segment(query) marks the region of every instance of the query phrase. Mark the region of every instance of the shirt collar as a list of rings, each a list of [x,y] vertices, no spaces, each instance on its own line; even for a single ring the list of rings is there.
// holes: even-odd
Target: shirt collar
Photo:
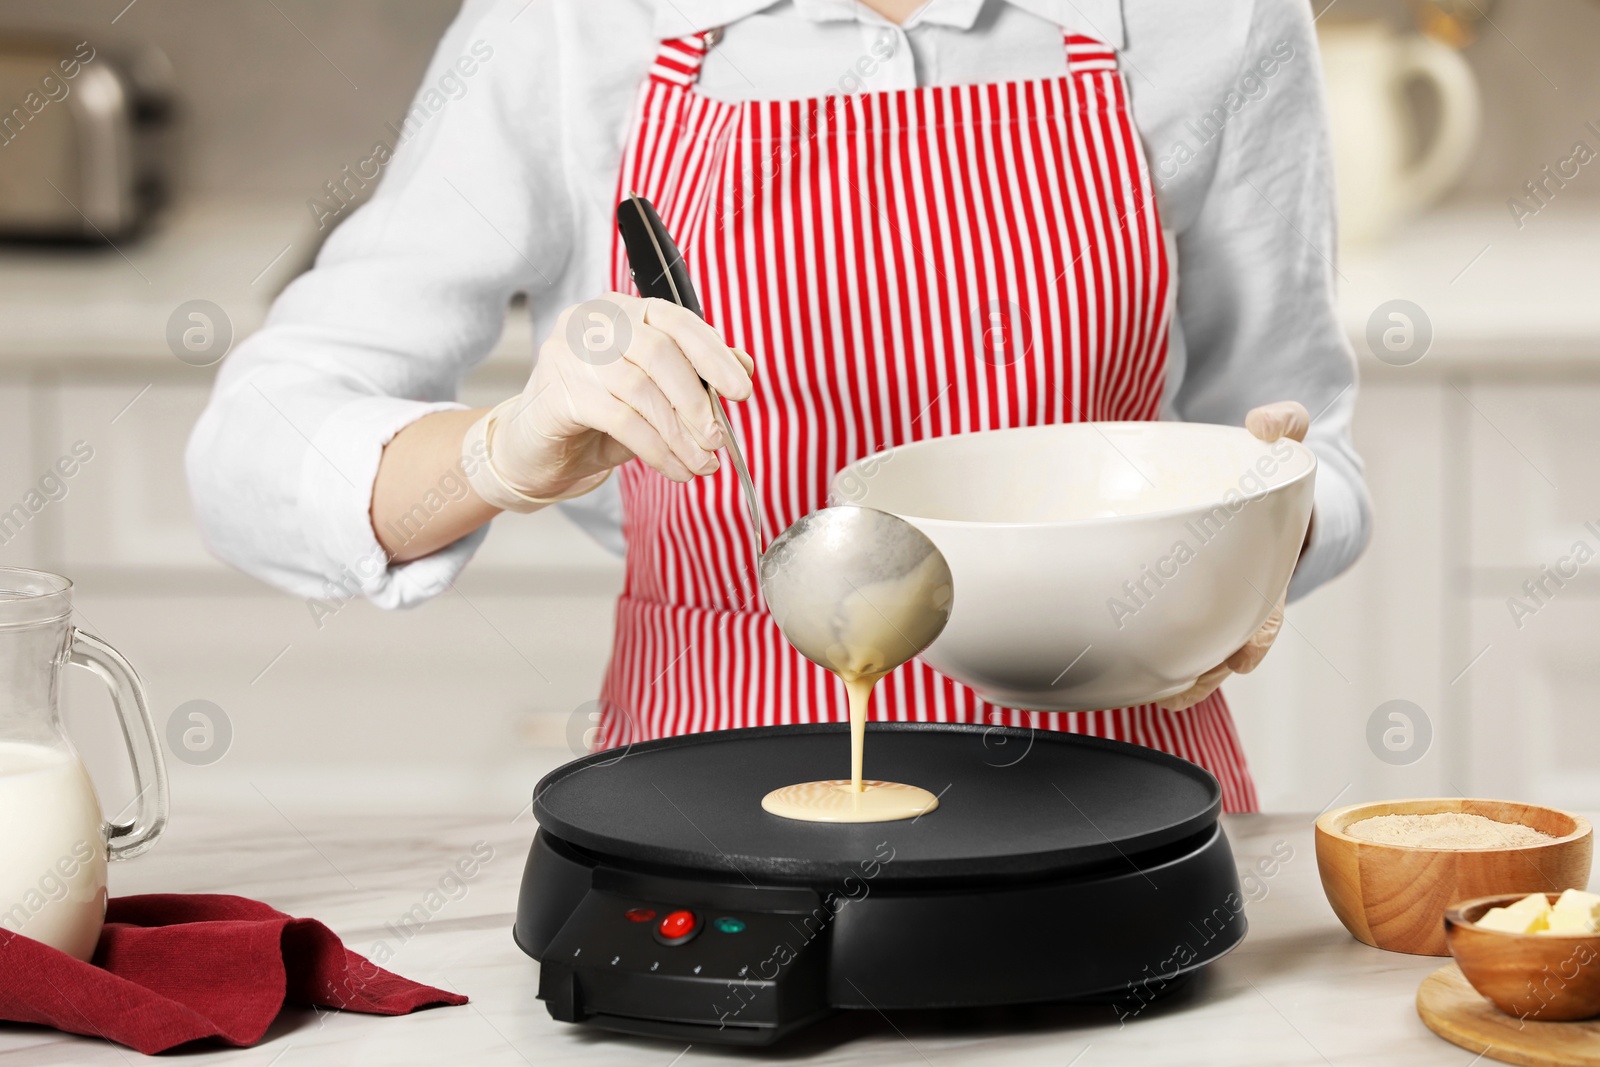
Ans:
[[[1003,0],[1059,25],[1096,37],[1117,50],[1124,49],[1123,0]],[[772,6],[775,0],[657,0],[654,30],[663,39],[716,28]],[[916,21],[970,30],[985,0],[931,0]],[[804,16],[819,21],[855,20],[855,0],[793,0]]]
[[[970,30],[986,0],[928,0],[912,17],[908,25],[935,24]],[[856,21],[860,10],[856,0],[793,0],[797,11],[802,17],[816,21]],[[877,22],[877,16],[869,10],[864,13],[866,18]]]

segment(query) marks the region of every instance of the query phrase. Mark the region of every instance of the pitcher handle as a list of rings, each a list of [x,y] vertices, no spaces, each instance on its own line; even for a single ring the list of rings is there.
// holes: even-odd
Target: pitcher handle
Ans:
[[[125,658],[103,640],[74,627],[70,662],[95,674],[109,687],[133,767],[135,817],[126,822],[108,821],[103,828],[107,838],[107,856],[113,861],[137,856],[152,846],[167,824],[169,809],[168,781],[165,764],[140,678]]]
[[[1431,143],[1403,176],[1403,187],[1400,195],[1408,210],[1419,211],[1429,206],[1458,180],[1470,162],[1479,134],[1482,120],[1480,94],[1472,69],[1459,52],[1428,37],[1414,35],[1406,39],[1402,49],[1399,77],[1403,80],[1418,79],[1432,83],[1439,105],[1438,128]]]

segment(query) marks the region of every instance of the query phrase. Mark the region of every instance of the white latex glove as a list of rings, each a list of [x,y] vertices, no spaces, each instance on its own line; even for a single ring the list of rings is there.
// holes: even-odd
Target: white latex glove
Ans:
[[[682,483],[717,470],[721,464],[715,452],[725,444],[701,378],[730,400],[741,401],[751,396],[752,358],[727,346],[715,330],[692,312],[665,301],[612,293],[565,310],[542,347],[522,397],[497,409],[491,452],[494,471],[527,496],[546,498],[571,496],[598,485],[610,470],[636,456],[668,478]]]
[[[1190,708],[1212,694],[1229,675],[1249,673],[1259,666],[1279,634],[1284,621],[1286,592],[1280,596],[1268,620],[1249,640],[1222,663],[1201,675],[1189,689],[1158,702],[1161,707],[1175,711]],[[1310,419],[1306,408],[1298,402],[1285,401],[1252,409],[1246,416],[1246,428],[1259,439],[1269,442],[1286,437],[1296,441],[1303,441],[1309,428]]]

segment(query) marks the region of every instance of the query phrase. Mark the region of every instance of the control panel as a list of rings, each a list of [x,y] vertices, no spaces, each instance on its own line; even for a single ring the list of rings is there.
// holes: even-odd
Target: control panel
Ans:
[[[779,910],[753,909],[750,900],[732,900],[732,906],[714,903],[703,886],[693,900],[647,897],[592,887],[542,954],[540,993],[554,1017],[572,1022],[603,1017],[612,1028],[660,1035],[689,1034],[712,1027],[722,1043],[764,1043],[826,1011],[822,993],[828,924],[804,906],[808,891],[774,895]]]

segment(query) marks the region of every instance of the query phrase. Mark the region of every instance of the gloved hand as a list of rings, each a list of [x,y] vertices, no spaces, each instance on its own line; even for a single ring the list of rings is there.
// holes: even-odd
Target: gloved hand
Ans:
[[[681,482],[716,471],[721,466],[715,452],[725,444],[701,378],[730,400],[745,400],[751,395],[752,358],[727,346],[715,330],[696,315],[667,301],[612,293],[564,311],[544,345],[522,396],[496,407],[487,446],[495,475],[525,495],[544,499],[572,497],[597,486],[613,468],[636,456],[671,480]]]
[[[1249,673],[1259,666],[1277,637],[1284,621],[1286,590],[1265,623],[1249,640],[1222,663],[1201,675],[1189,689],[1158,702],[1161,707],[1175,711],[1188,709],[1212,694],[1229,675]],[[1269,442],[1285,437],[1302,442],[1309,429],[1310,418],[1306,408],[1298,402],[1285,401],[1252,409],[1246,416],[1246,428],[1259,439]]]

